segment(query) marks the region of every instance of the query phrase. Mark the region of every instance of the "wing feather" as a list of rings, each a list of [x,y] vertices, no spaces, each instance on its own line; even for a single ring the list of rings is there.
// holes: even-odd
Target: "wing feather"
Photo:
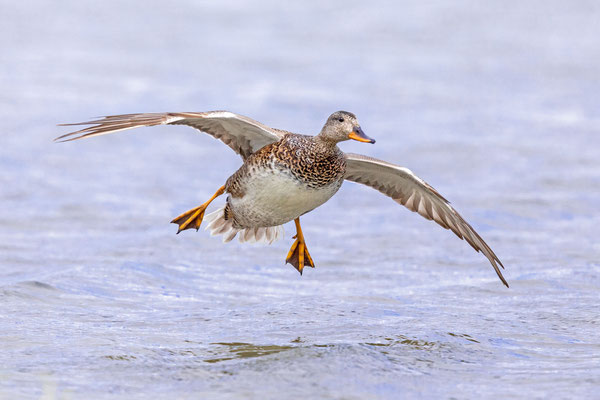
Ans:
[[[153,113],[127,114],[107,116],[102,118],[86,122],[66,124],[61,124],[61,126],[91,125],[85,128],[63,135],[54,140],[59,141],[69,141],[108,134],[140,127],[146,127],[160,125],[187,125],[206,133],[220,140],[231,148],[244,159],[261,148],[271,143],[279,141],[287,132],[269,127],[259,122],[247,117],[227,111],[211,111],[211,112]]]
[[[444,228],[452,231],[457,236],[465,241],[478,252],[482,252],[490,262],[502,282],[508,287],[508,284],[502,274],[499,267],[505,268],[494,252],[474,229],[462,217],[450,204],[445,198],[438,193],[435,189],[418,177],[408,169],[377,159],[357,154],[347,153],[347,168],[345,179],[369,186],[390,197],[395,201],[427,219],[432,220]]]

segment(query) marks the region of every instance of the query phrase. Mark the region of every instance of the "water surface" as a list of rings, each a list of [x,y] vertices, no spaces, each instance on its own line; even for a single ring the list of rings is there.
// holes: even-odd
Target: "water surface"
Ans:
[[[328,2],[295,5],[266,1],[203,3],[4,3],[1,7],[0,146],[0,398],[328,398],[337,399],[404,398],[589,398],[596,396],[600,380],[600,331],[598,327],[600,205],[599,10],[596,2],[529,2],[520,5],[501,2]],[[339,108],[353,111],[377,144],[343,143],[345,151],[361,152],[407,166],[439,190],[481,234],[503,261],[511,289],[503,287],[485,258],[448,232],[368,188],[347,182],[336,197],[301,220],[316,267],[301,276],[284,262],[294,229],[288,224],[286,238],[268,247],[222,243],[203,231],[178,234],[169,219],[207,199],[241,163],[225,145],[185,127],[160,127],[59,145],[50,141],[65,131],[54,124],[84,120],[97,115],[152,111],[200,111],[227,108],[278,127],[311,134],[318,131],[328,115]]]

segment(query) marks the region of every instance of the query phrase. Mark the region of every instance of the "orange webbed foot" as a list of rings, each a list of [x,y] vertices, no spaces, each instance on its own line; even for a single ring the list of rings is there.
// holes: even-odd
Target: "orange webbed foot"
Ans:
[[[307,265],[313,268],[315,267],[313,260],[308,251],[300,225],[299,218],[295,219],[297,234],[292,238],[296,239],[291,248],[286,258],[286,263],[288,263],[295,267],[299,271],[301,275],[306,264]]]

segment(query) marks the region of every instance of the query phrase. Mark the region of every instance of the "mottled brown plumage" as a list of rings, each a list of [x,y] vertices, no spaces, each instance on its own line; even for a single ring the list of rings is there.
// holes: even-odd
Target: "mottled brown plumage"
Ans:
[[[281,173],[287,173],[310,188],[319,188],[335,182],[343,181],[346,165],[346,159],[343,152],[339,149],[335,143],[319,141],[318,137],[288,133],[279,141],[266,146],[250,156],[246,161],[226,182],[226,191],[236,197],[244,196],[243,185],[247,176],[252,174],[258,168],[277,170]]]

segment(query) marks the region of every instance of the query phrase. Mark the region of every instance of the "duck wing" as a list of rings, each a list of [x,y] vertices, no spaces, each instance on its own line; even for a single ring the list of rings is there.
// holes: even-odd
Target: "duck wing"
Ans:
[[[468,222],[451,206],[449,202],[432,187],[408,169],[381,160],[358,154],[346,153],[347,165],[345,179],[351,181],[364,184],[379,191],[410,210],[419,214],[429,220],[433,220],[442,227],[455,233],[460,239],[464,239],[478,252],[482,252],[492,265],[501,281],[508,287],[508,284],[502,274],[499,267],[505,268],[494,252]]]
[[[60,124],[62,126],[92,125],[91,126],[60,136],[54,140],[59,142],[69,141],[108,134],[140,127],[163,125],[187,125],[206,133],[220,140],[241,156],[244,160],[253,153],[270,143],[277,142],[288,132],[269,127],[248,117],[226,111],[211,111],[209,112],[177,112],[129,114],[106,116],[99,119],[80,123]]]

